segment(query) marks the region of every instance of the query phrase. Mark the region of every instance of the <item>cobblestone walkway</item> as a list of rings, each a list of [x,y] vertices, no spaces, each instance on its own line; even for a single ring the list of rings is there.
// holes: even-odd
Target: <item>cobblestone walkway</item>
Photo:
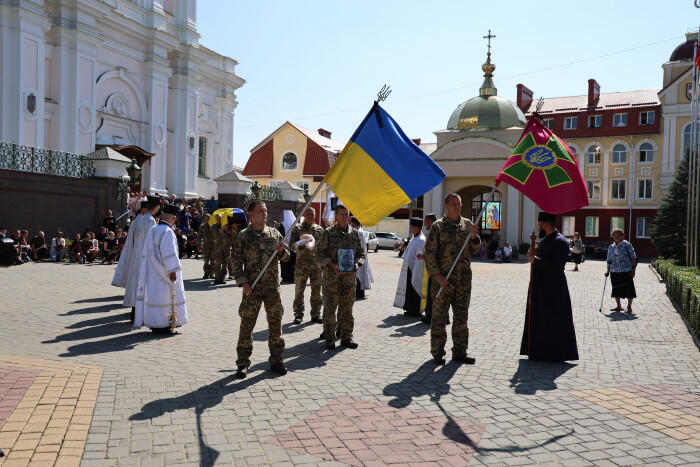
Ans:
[[[518,356],[529,275],[529,264],[475,263],[470,318],[470,352],[478,361],[471,367],[450,362],[442,368],[430,363],[428,326],[404,316],[392,305],[401,262],[392,251],[369,254],[376,282],[366,299],[355,303],[355,338],[360,348],[327,351],[319,337],[321,325],[291,325],[294,284],[283,284],[285,362],[290,372],[282,378],[269,371],[266,322],[261,312],[257,328],[249,378],[233,380],[241,291],[230,283],[215,287],[201,279],[201,261],[183,260],[190,321],[177,336],[159,337],[145,331],[131,331],[119,289],[109,286],[115,265],[32,264],[0,270],[3,306],[0,346],[0,446],[7,454],[0,465],[164,466],[185,465],[483,465],[700,465],[700,353],[653,272],[643,264],[635,279],[638,293],[634,315],[598,311],[603,285],[604,262],[586,261],[579,272],[567,271],[581,361],[562,364],[532,362]],[[603,311],[610,309],[615,301],[605,298]]]

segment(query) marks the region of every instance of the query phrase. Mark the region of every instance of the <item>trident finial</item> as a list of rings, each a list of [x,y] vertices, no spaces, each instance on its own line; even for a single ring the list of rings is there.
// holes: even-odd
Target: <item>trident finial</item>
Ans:
[[[491,30],[489,28],[488,35],[482,37],[485,38],[488,40],[488,46],[487,44],[488,49],[488,53],[490,56],[490,51],[491,47],[490,42],[491,39],[496,37],[496,36],[491,34]]]
[[[390,88],[390,87],[385,84],[381,89],[377,95],[377,101],[380,102],[385,101],[388,97],[391,92],[392,92]]]

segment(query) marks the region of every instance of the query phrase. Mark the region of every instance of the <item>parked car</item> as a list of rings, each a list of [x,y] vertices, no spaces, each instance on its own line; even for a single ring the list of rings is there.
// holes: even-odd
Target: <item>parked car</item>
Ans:
[[[609,241],[601,241],[599,242],[594,242],[584,245],[585,254],[591,257],[596,258],[607,258],[607,254],[608,248],[611,242]]]
[[[386,249],[395,249],[396,243],[402,241],[400,237],[394,233],[388,232],[376,232],[375,234],[377,238],[379,248]]]
[[[372,251],[377,252],[379,248],[379,243],[376,236],[374,232],[364,231],[364,235],[367,243],[367,249],[368,251]]]

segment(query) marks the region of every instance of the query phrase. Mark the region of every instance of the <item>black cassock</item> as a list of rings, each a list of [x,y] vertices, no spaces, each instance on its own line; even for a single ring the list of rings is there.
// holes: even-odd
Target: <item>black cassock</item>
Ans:
[[[536,251],[532,283],[532,306],[527,308],[520,354],[529,356],[531,360],[558,362],[570,360],[578,360],[578,355],[570,296],[564,270],[569,249],[568,242],[565,237],[556,231],[541,240]]]

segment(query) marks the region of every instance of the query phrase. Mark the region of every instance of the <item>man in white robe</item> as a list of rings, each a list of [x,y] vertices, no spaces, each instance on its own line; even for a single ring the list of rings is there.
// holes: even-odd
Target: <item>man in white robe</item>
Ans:
[[[424,264],[422,256],[425,245],[426,238],[422,232],[423,221],[419,218],[410,219],[410,230],[413,237],[409,243],[403,255],[403,262],[394,302],[394,306],[405,310],[404,315],[411,317],[416,317],[420,315],[425,307],[427,288],[427,284],[423,284],[424,272]]]
[[[179,258],[177,240],[172,226],[179,211],[177,206],[167,204],[162,206],[160,223],[148,231],[143,249],[141,267],[139,276],[134,329],[139,329],[143,325],[150,327],[155,333],[168,333],[173,331],[175,326],[180,326],[188,321],[181,264]]]
[[[356,299],[361,299],[365,298],[365,291],[370,289],[373,282],[373,278],[368,256],[367,240],[364,234],[364,231],[358,219],[353,216],[351,219],[351,225],[358,231],[365,255],[365,261],[358,269],[356,287]]]
[[[132,222],[112,281],[112,285],[125,288],[125,293],[123,303],[124,307],[131,307],[130,321],[134,322],[136,299],[142,251],[147,232],[152,227],[157,224],[153,216],[158,210],[160,206],[160,197],[153,196],[149,196],[147,201],[142,199],[141,204],[141,212]]]

